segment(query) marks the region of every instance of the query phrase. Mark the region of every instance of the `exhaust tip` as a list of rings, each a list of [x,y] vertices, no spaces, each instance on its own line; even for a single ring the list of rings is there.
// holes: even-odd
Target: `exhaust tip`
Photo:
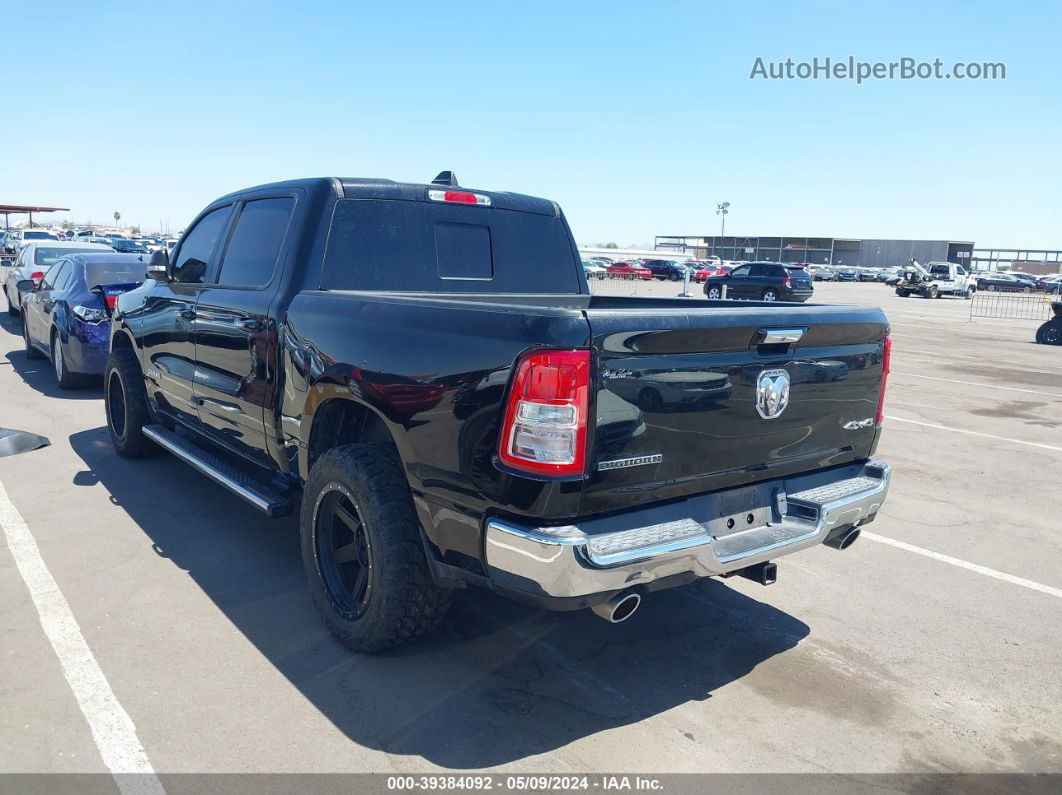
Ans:
[[[839,550],[845,550],[852,546],[862,533],[858,527],[852,526],[845,530],[838,532],[830,537],[824,542],[826,545]]]
[[[616,595],[606,602],[591,607],[592,612],[610,623],[620,623],[634,614],[641,604],[641,596],[636,592],[630,591]]]

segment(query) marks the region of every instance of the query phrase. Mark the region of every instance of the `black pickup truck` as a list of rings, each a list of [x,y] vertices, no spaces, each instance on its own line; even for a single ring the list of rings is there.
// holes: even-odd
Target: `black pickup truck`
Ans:
[[[219,198],[196,218],[172,253],[154,252],[144,285],[117,298],[104,399],[113,445],[131,459],[164,448],[269,515],[300,511],[303,560],[312,597],[332,632],[358,651],[375,651],[416,637],[439,623],[453,589],[476,584],[551,609],[589,608],[612,622],[631,616],[645,595],[701,577],[740,574],[766,584],[775,580],[774,558],[821,543],[844,549],[876,514],[888,490],[890,467],[875,458],[890,350],[887,320],[879,308],[591,295],[565,218],[555,202],[512,193],[464,189],[445,171],[429,185],[374,179],[307,179],[252,188]]]

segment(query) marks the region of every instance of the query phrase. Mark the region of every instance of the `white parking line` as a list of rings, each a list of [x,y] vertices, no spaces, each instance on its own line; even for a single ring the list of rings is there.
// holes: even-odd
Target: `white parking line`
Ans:
[[[1023,445],[1060,452],[1062,452],[1062,447],[1039,443],[1026,441],[990,434],[945,426],[940,424],[901,418],[886,414],[886,420],[908,423],[935,429],[992,439],[1010,443]]]
[[[964,385],[968,385],[990,389],[1004,390],[1024,393],[1047,397],[1062,397],[1062,393],[1054,393],[1035,390],[987,384],[976,382],[938,377],[902,372],[892,370],[889,375],[895,375],[939,381]]]
[[[43,559],[33,535],[0,483],[0,523],[13,558],[30,594],[42,627],[58,658],[64,675],[90,728],[93,738],[103,760],[122,793],[150,794],[165,793],[137,736],[135,725],[116,697],[86,642],[67,601]]]
[[[1029,589],[1050,595],[1062,599],[1062,589],[1049,586],[992,569],[960,559],[956,558],[863,530],[860,537],[920,555],[961,568]]]

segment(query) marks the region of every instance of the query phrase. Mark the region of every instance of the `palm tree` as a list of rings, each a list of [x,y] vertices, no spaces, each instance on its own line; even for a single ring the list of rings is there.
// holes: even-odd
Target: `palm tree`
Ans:
[[[117,225],[121,217],[121,216],[120,212],[116,211],[113,214],[114,219],[116,224]]]

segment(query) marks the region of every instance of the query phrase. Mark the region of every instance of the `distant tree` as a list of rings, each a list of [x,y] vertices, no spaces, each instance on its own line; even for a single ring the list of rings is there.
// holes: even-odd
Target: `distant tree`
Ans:
[[[115,221],[116,225],[117,225],[120,220],[121,216],[120,212],[116,211],[113,213],[113,217]]]
[[[618,249],[618,245],[614,242],[609,242],[603,247],[610,249]]]

